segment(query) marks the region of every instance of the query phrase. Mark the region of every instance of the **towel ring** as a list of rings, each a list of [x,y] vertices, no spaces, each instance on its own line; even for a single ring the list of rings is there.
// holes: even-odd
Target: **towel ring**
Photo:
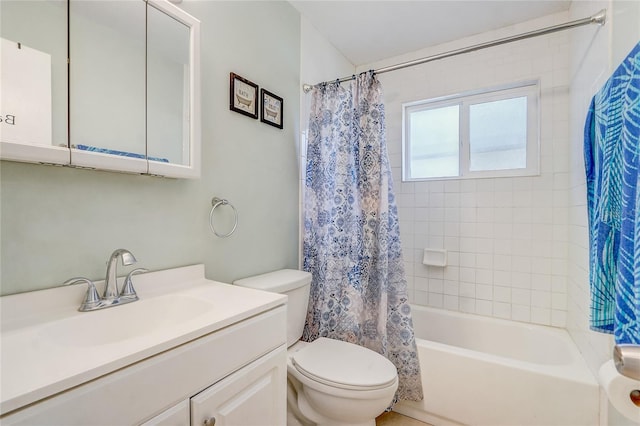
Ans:
[[[238,214],[236,208],[230,203],[225,199],[214,197],[211,202],[212,206],[209,216],[209,226],[211,230],[217,237],[224,238],[231,236],[235,231],[237,227],[238,223]],[[214,226],[213,216],[214,210],[218,207],[224,205],[228,205],[233,209],[234,215],[234,224],[230,232],[226,234],[221,234],[217,232]]]

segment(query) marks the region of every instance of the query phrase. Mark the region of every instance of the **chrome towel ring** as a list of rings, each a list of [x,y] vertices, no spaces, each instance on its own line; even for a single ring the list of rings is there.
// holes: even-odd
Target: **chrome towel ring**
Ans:
[[[214,197],[211,202],[212,206],[209,216],[209,226],[211,230],[217,237],[224,238],[228,237],[232,235],[236,229],[238,224],[238,214],[236,208],[230,203],[226,199],[222,199],[218,197]],[[230,232],[223,234],[218,233],[215,228],[213,217],[214,211],[218,206],[228,205],[233,209],[234,215],[234,224]]]

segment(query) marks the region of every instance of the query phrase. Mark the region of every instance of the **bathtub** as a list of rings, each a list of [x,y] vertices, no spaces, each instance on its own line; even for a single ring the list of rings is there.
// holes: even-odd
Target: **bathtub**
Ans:
[[[422,376],[424,400],[420,402],[402,401],[394,407],[395,411],[434,425],[513,426],[580,425],[599,425],[599,385],[565,330],[412,305],[412,312]]]

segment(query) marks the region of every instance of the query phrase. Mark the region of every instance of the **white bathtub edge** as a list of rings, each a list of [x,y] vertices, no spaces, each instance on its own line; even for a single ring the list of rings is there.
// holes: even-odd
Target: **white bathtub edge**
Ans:
[[[535,363],[524,357],[510,358],[497,352],[490,353],[425,339],[418,334],[416,341],[420,358],[422,382],[426,398],[423,402],[400,401],[393,410],[435,426],[458,426],[466,424],[512,426],[516,424],[534,426],[598,425],[600,413],[599,385],[568,333],[563,329],[555,328],[550,343],[563,345],[560,354],[566,355],[566,362]],[[499,336],[509,342],[519,342],[513,334],[505,335],[498,329],[477,330],[477,327],[454,321],[450,324],[464,331],[460,336]],[[444,315],[439,318],[431,316],[421,318],[424,324],[444,330],[449,330],[446,320],[452,311],[425,307],[424,311]],[[525,341],[516,347],[528,348],[534,343],[536,348],[548,348],[547,342],[535,340]],[[543,326],[518,323],[518,330],[533,329],[549,329]],[[475,322],[477,316],[460,313],[453,313]],[[494,322],[494,318],[480,318],[479,323]],[[412,304],[412,312],[416,321],[416,308]]]
[[[449,419],[430,413],[425,412],[420,408],[415,408],[410,405],[414,402],[408,401],[400,401],[393,407],[393,411],[431,425],[436,426],[466,426]]]

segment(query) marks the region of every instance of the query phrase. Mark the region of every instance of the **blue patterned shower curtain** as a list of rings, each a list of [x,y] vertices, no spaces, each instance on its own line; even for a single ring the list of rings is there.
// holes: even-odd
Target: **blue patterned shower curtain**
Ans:
[[[422,392],[419,364],[407,295],[407,287],[401,250],[397,209],[392,188],[392,181],[385,139],[385,117],[381,86],[372,72],[360,74],[347,88],[337,83],[319,85],[313,89],[308,137],[304,208],[304,269],[312,273],[311,295],[303,339],[310,342],[319,337],[327,337],[362,345],[385,356],[397,366],[400,381],[396,399],[422,400]]]

